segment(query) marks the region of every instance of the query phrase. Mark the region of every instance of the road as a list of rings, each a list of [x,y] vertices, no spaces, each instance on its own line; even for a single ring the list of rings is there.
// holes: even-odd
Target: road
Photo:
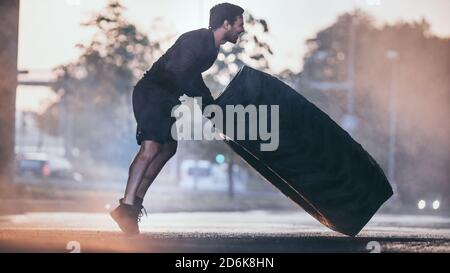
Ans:
[[[121,234],[107,213],[35,213],[16,215],[0,216],[0,252],[170,252],[203,253],[214,252],[263,253],[272,252],[443,252],[450,252],[450,218],[441,216],[387,215],[377,214],[356,238],[351,238],[332,231],[324,227],[306,213],[302,212],[251,211],[247,212],[207,212],[185,213],[150,213],[141,224],[142,235],[129,236]]]

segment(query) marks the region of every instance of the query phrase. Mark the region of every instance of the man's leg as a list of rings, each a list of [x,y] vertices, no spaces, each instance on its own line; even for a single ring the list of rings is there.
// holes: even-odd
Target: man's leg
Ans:
[[[148,189],[163,167],[166,163],[176,152],[177,146],[177,141],[165,143],[162,146],[160,151],[154,159],[147,168],[141,181],[138,187],[136,196],[142,200],[143,200],[146,193]]]
[[[111,217],[115,220],[123,232],[130,234],[136,234],[140,233],[138,223],[140,220],[142,206],[140,204],[136,204],[136,198],[137,190],[147,168],[158,156],[161,151],[162,144],[152,141],[143,141],[139,150],[130,166],[128,180],[124,198],[120,200],[120,205],[112,211],[110,213]]]
[[[162,151],[162,144],[152,141],[142,141],[140,149],[137,153],[129,169],[129,175],[123,201],[124,204],[132,205],[135,204],[135,197],[137,193],[139,186],[147,168],[150,166],[151,162],[155,160]]]

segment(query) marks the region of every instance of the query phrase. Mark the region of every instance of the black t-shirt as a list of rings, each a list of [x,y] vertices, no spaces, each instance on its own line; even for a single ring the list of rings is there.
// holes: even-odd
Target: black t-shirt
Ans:
[[[179,97],[183,94],[193,97],[197,97],[201,96],[203,107],[210,104],[214,101],[209,90],[203,80],[201,73],[209,69],[216,60],[219,50],[215,45],[213,30],[203,28],[196,30],[190,31],[181,35],[176,41],[174,45],[168,49],[166,53],[155,62],[150,69],[146,72],[141,80],[143,85],[147,84],[156,83],[168,90],[168,92]]]

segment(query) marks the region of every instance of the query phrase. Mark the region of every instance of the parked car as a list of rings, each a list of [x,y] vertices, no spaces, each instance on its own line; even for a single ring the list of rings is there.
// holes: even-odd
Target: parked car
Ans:
[[[16,174],[19,178],[40,180],[51,179],[55,179],[72,180],[78,182],[83,181],[83,176],[74,170],[72,165],[66,157],[52,155],[45,153],[22,153],[16,155]]]
[[[229,183],[227,169],[227,164],[225,163],[218,165],[205,160],[184,160],[181,165],[181,180],[179,184],[181,188],[189,190],[206,191],[210,191],[227,192],[229,189]],[[247,184],[248,176],[246,172],[238,166],[236,164],[233,169],[234,183],[234,190],[237,192],[245,192],[247,189]]]

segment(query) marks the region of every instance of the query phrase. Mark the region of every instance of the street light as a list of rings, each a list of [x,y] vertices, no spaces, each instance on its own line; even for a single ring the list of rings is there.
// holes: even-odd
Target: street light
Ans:
[[[388,50],[386,53],[386,57],[391,63],[390,87],[389,96],[389,141],[388,164],[388,177],[391,182],[395,192],[397,193],[397,184],[395,178],[396,160],[395,162],[396,146],[395,148],[396,131],[397,109],[396,111],[397,103],[396,104],[397,96],[397,92],[395,82],[395,64],[399,57],[399,53],[394,50]]]

